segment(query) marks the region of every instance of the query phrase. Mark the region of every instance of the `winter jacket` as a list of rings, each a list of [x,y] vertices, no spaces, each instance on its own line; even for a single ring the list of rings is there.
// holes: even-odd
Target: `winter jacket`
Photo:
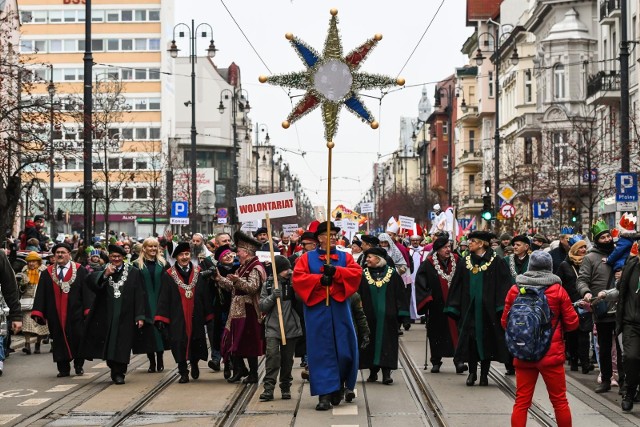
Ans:
[[[640,329],[640,309],[638,304],[640,303],[640,293],[638,292],[640,280],[640,268],[638,267],[640,260],[636,257],[632,257],[626,265],[619,283],[619,302],[617,307],[616,320],[616,329],[617,333],[623,333],[623,325],[630,325],[636,328]]]
[[[608,254],[594,246],[584,257],[578,273],[578,277],[576,285],[579,293],[581,297],[590,292],[594,298],[599,292],[613,287],[613,274],[612,267],[605,262]]]
[[[13,321],[22,321],[22,314],[17,283],[14,271],[10,263],[4,250],[0,250],[0,292],[10,310],[8,320]]]
[[[560,283],[560,278],[548,272],[530,271],[517,277],[517,285],[512,286],[507,295],[501,321],[502,327],[506,329],[509,312],[519,292],[518,285],[535,286],[546,286],[545,294],[552,314],[552,326],[555,330],[549,350],[541,360],[532,362],[514,359],[514,366],[524,368],[534,367],[540,370],[549,367],[563,364],[565,360],[565,346],[563,336],[563,330],[567,332],[578,329],[579,319],[567,293]]]
[[[550,256],[551,254],[553,265],[553,270],[554,274],[557,274],[560,264],[564,261],[568,254],[568,252],[561,243],[559,246],[549,251]]]
[[[299,303],[295,299],[295,295],[290,280],[279,276],[278,279],[278,286],[282,292],[281,301],[282,313],[285,335],[286,338],[293,338],[303,336],[302,322],[295,309],[294,304]],[[276,299],[272,292],[274,283],[271,275],[262,286],[259,303],[259,307],[262,313],[265,314],[265,338],[281,338]]]
[[[581,299],[581,295],[579,293],[576,285],[577,279],[577,274],[580,267],[579,265],[574,265],[568,257],[559,265],[557,272],[555,273],[561,280],[562,286],[567,292],[572,302],[575,302]]]
[[[633,244],[638,235],[634,234],[622,234],[617,242],[615,250],[608,256],[606,261],[608,265],[612,266],[614,271],[618,271],[622,270],[629,255]]]

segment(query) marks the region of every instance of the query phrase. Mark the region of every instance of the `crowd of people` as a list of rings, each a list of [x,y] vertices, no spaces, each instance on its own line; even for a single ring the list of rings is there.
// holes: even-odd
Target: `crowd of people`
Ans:
[[[60,378],[70,375],[72,361],[76,375],[82,375],[84,359],[106,359],[114,384],[124,384],[131,354],[147,354],[150,373],[164,371],[164,352],[169,349],[178,366],[180,384],[200,378],[200,361],[232,383],[258,383],[258,357],[267,356],[261,401],[272,401],[277,384],[282,399],[290,399],[294,358],[301,358],[302,378],[310,381],[311,394],[318,397],[317,410],[327,410],[344,400],[353,401],[358,369],[369,369],[367,381],[393,384],[392,372],[398,368],[399,336],[418,322],[426,324],[432,374],[441,373],[445,358],[452,358],[454,373],[467,375],[466,386],[488,386],[491,361],[504,364],[506,375],[516,375],[517,391],[511,425],[525,425],[538,374],[544,378],[559,426],[571,425],[571,415],[566,397],[565,360],[570,370],[588,374],[600,367],[595,393],[605,393],[616,385],[623,396],[622,410],[631,411],[640,381],[640,312],[637,299],[640,280],[634,217],[626,214],[613,231],[601,220],[592,226],[591,237],[563,234],[551,239],[541,234],[500,235],[478,230],[456,237],[435,226],[428,235],[405,233],[392,221],[382,234],[356,234],[350,242],[333,222],[314,222],[305,231],[269,237],[266,227],[253,232],[221,233],[210,239],[197,232],[184,241],[167,232],[163,237],[135,241],[114,233],[104,241],[94,240],[90,246],[71,235],[53,245],[42,232],[42,218],[33,218],[8,256],[0,251],[0,278],[11,330],[25,334],[24,352],[30,355],[32,338],[38,354],[42,342],[52,341],[52,354]],[[510,314],[524,288],[542,289],[551,314],[552,338],[541,360],[520,360],[509,352],[505,334]],[[17,284],[9,259],[18,249],[30,250]],[[261,262],[260,253],[272,250],[277,254],[270,262]],[[38,254],[49,249],[46,265]],[[0,347],[0,374],[4,356]]]

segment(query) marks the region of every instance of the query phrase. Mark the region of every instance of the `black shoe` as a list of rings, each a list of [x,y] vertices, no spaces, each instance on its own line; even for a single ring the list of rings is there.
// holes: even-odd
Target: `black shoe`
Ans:
[[[191,364],[191,376],[194,380],[199,378],[200,371],[198,366],[197,363],[195,364]]]
[[[181,374],[180,375],[179,383],[187,383],[189,382],[188,371],[187,373]]]
[[[260,401],[264,402],[266,401],[270,401],[274,399],[273,390],[265,390],[259,397]]]
[[[393,379],[391,378],[391,374],[390,370],[383,370],[382,383],[386,385],[389,385],[393,383]]]
[[[472,386],[474,385],[476,380],[477,380],[477,373],[473,372],[469,374],[468,377],[466,381],[466,385],[468,386]]]
[[[355,397],[355,391],[350,389],[346,389],[345,394],[345,402],[350,403],[352,402]]]
[[[26,354],[26,355],[30,355],[31,354],[31,350],[30,347],[24,347],[22,350],[22,352]]]
[[[577,372],[579,369],[578,361],[571,361],[570,364],[570,371]]]
[[[250,372],[247,377],[242,380],[242,383],[245,384],[253,384],[258,383],[258,376],[257,372]]]
[[[366,381],[369,382],[376,382],[378,380],[378,376],[377,373],[371,372],[369,376]]]
[[[634,403],[634,399],[632,395],[628,393],[626,393],[621,402],[621,407],[622,411],[626,413],[630,412],[633,408]]]
[[[57,375],[58,378],[65,377],[69,377],[70,375],[70,373],[68,372],[59,372]]]
[[[228,380],[232,375],[231,367],[231,363],[230,361],[226,361],[224,365],[223,374],[224,378]]]
[[[290,400],[291,398],[291,394],[290,389],[281,389],[281,398],[284,400]]]
[[[403,331],[400,329],[398,329],[398,336],[402,336],[403,335]]]
[[[155,373],[156,371],[155,367],[151,366],[150,366],[147,371],[149,373]]]
[[[588,374],[595,369],[594,365],[589,363],[587,365],[583,364],[581,370],[582,368],[582,374]]]
[[[594,391],[596,392],[594,393],[601,393],[608,392],[610,389],[611,391],[611,385],[610,381],[602,381],[602,383],[598,385]]]
[[[480,374],[479,386],[488,386],[488,376],[486,375]]]
[[[158,356],[157,361],[156,368],[157,372],[162,372],[164,371],[164,367],[163,360],[162,356]]]
[[[84,374],[84,371],[82,366],[77,366],[76,365],[75,370],[76,375],[81,376]]]
[[[230,377],[226,380],[230,383],[235,383],[240,381],[241,379],[249,374],[248,370],[245,368],[241,368],[243,369],[237,369],[235,373]]]
[[[209,368],[216,372],[219,372],[220,370],[220,361],[218,360],[214,360],[212,359],[207,363]]]
[[[443,363],[437,363],[439,364],[434,364],[432,368],[431,369],[431,373],[438,373],[440,372],[440,368],[442,364]]]
[[[119,375],[119,374],[114,376],[114,383],[117,385],[121,385],[125,384],[125,380],[123,375]]]
[[[345,392],[344,388],[341,388],[341,389],[330,394],[330,401],[333,406],[337,406],[341,403],[344,398]]]
[[[409,331],[411,327],[411,323],[409,322],[404,322],[403,325],[403,327],[405,331]]]
[[[319,402],[316,406],[316,410],[319,411],[324,411],[328,410],[332,408],[330,397],[331,395],[326,394],[328,395],[320,395],[319,398]]]
[[[468,366],[464,363],[460,362],[461,363],[456,363],[456,374],[461,374],[467,371],[468,370]]]

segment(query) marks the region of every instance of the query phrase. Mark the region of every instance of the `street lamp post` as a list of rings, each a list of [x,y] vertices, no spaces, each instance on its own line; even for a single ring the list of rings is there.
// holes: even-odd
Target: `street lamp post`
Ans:
[[[213,31],[211,25],[205,23],[201,23],[196,26],[193,18],[190,25],[183,23],[176,24],[173,29],[173,38],[170,47],[168,51],[173,59],[178,57],[179,50],[176,44],[176,29],[179,27],[184,27],[188,30],[189,44],[189,57],[191,65],[191,127],[190,134],[191,138],[190,153],[191,185],[191,228],[195,233],[197,229],[197,192],[196,145],[197,141],[196,122],[195,78],[195,65],[197,61],[197,38],[196,33],[201,26],[208,27],[211,34],[210,43],[206,50],[208,58],[214,58],[216,50],[212,36]],[[185,33],[181,30],[178,34],[179,37],[185,37]],[[206,32],[202,32],[202,37],[207,37]]]
[[[500,206],[500,198],[498,194],[500,190],[499,176],[500,160],[500,154],[499,111],[499,70],[501,53],[500,38],[500,27],[496,24],[496,35],[486,32],[477,35],[479,41],[483,35],[494,40],[494,50],[492,55],[494,67],[494,81],[495,89],[494,93],[495,101],[495,117],[494,148],[495,152],[494,163],[494,209],[498,210]],[[482,50],[478,47],[475,59],[477,65],[481,66],[485,58],[482,53]],[[519,61],[518,50],[514,46],[514,51],[510,58],[511,64],[517,65]],[[510,32],[504,32],[503,37],[510,35]]]
[[[237,117],[238,107],[243,113],[248,113],[251,109],[248,98],[248,92],[240,87],[235,87],[232,89],[223,89],[220,94],[220,100],[218,108],[220,114],[223,114],[226,108],[223,102],[223,95],[226,95],[225,99],[231,99],[232,126],[233,150],[234,154],[233,173],[233,190],[231,193],[235,199],[238,195],[239,166],[238,162],[239,150],[239,145],[237,135]],[[237,217],[232,218],[237,220]]]
[[[84,69],[84,82],[83,101],[84,105],[83,116],[83,158],[84,164],[83,177],[84,181],[83,186],[84,239],[86,244],[91,244],[93,236],[92,223],[92,200],[93,194],[92,171],[92,153],[93,149],[92,145],[93,111],[93,89],[92,84],[93,67],[92,44],[92,0],[85,0],[85,52],[83,57]]]
[[[49,64],[50,72],[50,79],[47,88],[49,96],[49,115],[50,113],[49,122],[49,147],[50,151],[49,180],[49,200],[50,234],[53,238],[55,231],[55,218],[54,195],[54,179],[55,169],[54,152],[55,154],[54,145],[54,98],[56,91],[53,81],[53,64]]]
[[[447,115],[448,158],[447,171],[447,181],[448,203],[451,207],[452,203],[452,183],[453,161],[453,142],[452,127],[453,104],[454,90],[450,80],[446,86],[442,87],[436,87],[435,107],[441,107],[441,98],[443,94],[446,96],[447,102],[447,106],[445,107]]]
[[[265,145],[269,145],[270,140],[268,128],[265,124],[256,123],[256,128],[255,132],[256,138],[256,164],[255,171],[256,175],[255,182],[255,191],[256,195],[259,194],[259,169],[258,165],[260,156],[259,155],[259,148],[260,144],[259,137],[259,131],[261,127],[266,129]],[[273,170],[272,175],[273,177]],[[273,193],[273,187],[272,190]]]

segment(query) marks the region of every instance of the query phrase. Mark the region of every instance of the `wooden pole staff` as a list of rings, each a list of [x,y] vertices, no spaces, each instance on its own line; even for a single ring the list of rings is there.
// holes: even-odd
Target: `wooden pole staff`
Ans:
[[[268,234],[271,263],[273,277],[274,283],[274,289],[278,289],[278,276],[276,268],[275,257],[273,245],[272,232],[271,227],[270,218],[268,213],[266,213],[267,234]],[[282,345],[286,345],[286,339],[284,327],[281,300],[280,298],[276,298],[276,302],[278,315],[278,319],[280,328],[281,338]]]
[[[333,141],[329,140],[326,145],[328,149],[328,180],[327,203],[326,226],[327,224],[326,235],[326,265],[330,265],[330,252],[331,244],[330,240],[331,226],[331,197],[332,175],[332,150],[335,145]],[[326,306],[329,306],[330,302],[330,290],[328,285],[326,288]]]

